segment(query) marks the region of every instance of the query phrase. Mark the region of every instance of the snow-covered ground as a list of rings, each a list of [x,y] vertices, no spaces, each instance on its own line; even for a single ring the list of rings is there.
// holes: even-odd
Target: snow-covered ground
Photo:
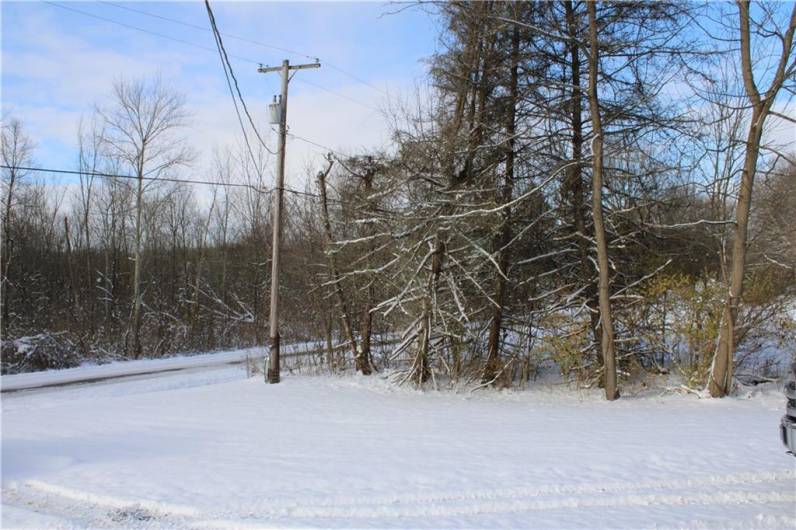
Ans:
[[[518,527],[527,528],[796,528],[796,459],[784,453],[776,431],[784,406],[782,394],[773,389],[740,398],[713,400],[678,394],[626,396],[614,404],[601,401],[599,392],[581,392],[561,387],[541,387],[525,392],[425,393],[397,387],[379,377],[286,376],[280,385],[265,385],[260,377],[246,379],[243,368],[230,366],[72,387],[19,392],[2,396],[2,528],[262,528],[285,527],[362,528]]]

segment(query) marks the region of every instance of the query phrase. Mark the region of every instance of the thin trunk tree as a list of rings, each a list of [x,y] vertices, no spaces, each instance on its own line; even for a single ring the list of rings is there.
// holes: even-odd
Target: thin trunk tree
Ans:
[[[33,142],[26,134],[21,122],[15,119],[11,119],[6,123],[2,123],[2,133],[0,151],[2,156],[3,170],[3,188],[2,247],[0,251],[0,301],[2,305],[0,335],[7,337],[10,321],[12,298],[10,286],[10,275],[14,254],[14,242],[12,237],[13,211],[15,196],[20,180],[25,174],[25,170],[20,168],[30,165],[33,146]]]
[[[158,78],[151,82],[142,81],[119,81],[114,84],[114,99],[110,108],[100,111],[104,119],[107,132],[106,139],[109,155],[121,161],[136,176],[134,237],[133,246],[133,298],[130,319],[132,338],[130,349],[131,356],[138,359],[143,353],[141,337],[142,313],[143,236],[144,232],[143,218],[145,187],[145,178],[155,180],[180,166],[186,165],[191,160],[191,154],[174,135],[175,131],[184,125],[187,116],[183,96],[165,88]]]
[[[768,89],[761,93],[756,80],[755,63],[752,59],[750,1],[737,1],[739,21],[741,68],[744,88],[752,110],[746,141],[746,147],[739,191],[735,211],[735,221],[733,229],[732,250],[728,283],[728,294],[724,306],[721,326],[708,383],[708,389],[712,397],[722,397],[728,394],[732,385],[735,344],[735,323],[738,313],[738,307],[743,290],[746,262],[748,229],[754,184],[766,119],[770,116],[772,108],[785,81],[796,75],[796,63],[793,59],[794,33],[796,29],[796,5],[792,9],[787,27],[781,34],[771,29],[781,42],[781,51],[774,74]],[[761,35],[765,29],[756,25]]]
[[[601,336],[601,347],[604,375],[603,381],[606,399],[613,400],[618,398],[613,319],[611,306],[610,275],[607,238],[604,220],[602,195],[603,185],[604,162],[603,158],[604,136],[598,92],[598,86],[600,62],[596,7],[595,2],[588,2],[589,33],[589,73],[588,96],[592,129],[592,211],[594,226],[595,242],[597,249],[597,265],[599,277],[598,291],[599,297]]]

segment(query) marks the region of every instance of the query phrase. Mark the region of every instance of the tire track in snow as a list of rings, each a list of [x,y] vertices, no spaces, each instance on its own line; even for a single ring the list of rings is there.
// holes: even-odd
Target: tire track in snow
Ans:
[[[747,491],[705,492],[699,490],[723,486],[772,484],[796,479],[796,471],[747,473],[694,478],[672,481],[652,481],[637,483],[568,484],[521,488],[454,492],[428,495],[410,494],[363,498],[343,497],[313,500],[305,498],[287,502],[263,500],[250,507],[241,506],[240,513],[223,512],[207,513],[193,507],[142,499],[127,499],[91,493],[33,480],[10,490],[17,499],[40,506],[42,513],[52,513],[48,506],[62,512],[64,504],[81,505],[88,513],[67,509],[65,516],[88,516],[90,524],[101,520],[105,523],[116,521],[113,514],[151,515],[153,520],[127,521],[149,527],[178,522],[178,526],[213,527],[213,521],[219,525],[233,517],[236,524],[243,524],[242,519],[337,519],[341,518],[364,519],[410,517],[453,517],[550,510],[607,507],[636,507],[654,505],[684,506],[691,505],[720,505],[796,503],[796,492],[770,491]],[[695,490],[688,493],[642,493],[647,490]]]
[[[21,485],[2,489],[3,504],[15,506],[46,515],[65,519],[64,524],[58,528],[184,528],[199,515],[193,508],[145,500],[129,500],[103,495],[99,495],[59,486],[36,480],[30,480]]]
[[[796,480],[796,469],[779,472],[754,472],[714,476],[708,476],[676,480],[636,482],[618,482],[579,484],[557,484],[528,487],[422,494],[415,493],[364,497],[335,497],[310,501],[303,499],[287,501],[276,499],[268,500],[269,508],[279,510],[289,510],[310,505],[314,508],[337,507],[349,507],[406,504],[428,504],[440,502],[457,502],[522,498],[533,498],[548,495],[594,495],[616,493],[628,493],[646,490],[676,490],[702,488],[706,487],[760,484]]]
[[[697,519],[687,520],[675,525],[659,525],[655,527],[658,530],[680,530],[684,529],[705,530],[746,530],[751,528],[757,530],[770,529],[779,530],[796,528],[796,516],[789,515],[780,516],[758,514],[751,518],[745,519],[720,520],[722,521]]]
[[[251,525],[255,527],[262,527],[262,521],[272,521],[278,525],[281,520],[296,518],[307,520],[322,519],[370,519],[393,518],[466,517],[567,509],[602,508],[626,508],[656,506],[710,506],[754,504],[791,504],[796,502],[796,494],[785,493],[776,491],[754,492],[750,491],[737,491],[724,493],[704,494],[664,494],[626,495],[614,497],[566,497],[561,499],[535,500],[522,499],[518,500],[482,502],[459,506],[432,505],[397,507],[386,506],[370,507],[344,507],[319,509],[307,508],[297,508],[284,513],[256,513],[255,518],[259,521]],[[245,522],[237,520],[216,519],[194,522],[192,526],[200,528],[217,528],[231,525],[237,527],[246,526]]]
[[[660,530],[683,530],[687,529],[700,530],[782,530],[786,528],[796,528],[796,517],[784,516],[772,516],[758,515],[751,518],[715,521],[717,520],[689,520],[671,525],[663,524],[657,524],[648,527]],[[243,520],[223,520],[219,519],[194,522],[189,527],[199,529],[226,530],[251,530],[269,528],[281,528],[277,522],[250,522]],[[527,527],[530,523],[526,521],[521,525],[515,525],[519,527]],[[604,528],[596,524],[593,528]],[[311,524],[305,527],[315,528]],[[469,524],[473,527],[480,527],[477,525]],[[443,527],[453,526],[448,524]]]
[[[185,517],[195,517],[200,513],[193,507],[142,499],[130,500],[104,495],[95,494],[52,484],[37,480],[28,480],[25,485],[35,490],[67,499],[72,501],[89,503],[107,508],[124,509],[135,507],[154,512]]]

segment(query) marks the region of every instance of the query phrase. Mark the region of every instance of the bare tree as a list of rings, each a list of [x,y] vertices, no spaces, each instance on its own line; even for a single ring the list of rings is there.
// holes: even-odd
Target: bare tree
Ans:
[[[321,199],[321,205],[326,243],[326,252],[331,274],[331,280],[340,311],[340,319],[345,337],[351,348],[357,370],[368,376],[371,372],[370,360],[360,348],[354,333],[352,320],[348,301],[343,292],[342,280],[333,247],[334,241],[329,214],[326,180],[332,168],[333,159],[328,155],[328,166],[317,174]]]
[[[165,87],[157,77],[151,81],[137,80],[133,81],[121,80],[114,84],[114,97],[110,107],[100,110],[107,130],[106,141],[109,148],[109,155],[119,159],[137,178],[135,198],[133,304],[131,315],[132,337],[131,354],[136,358],[141,356],[142,350],[140,333],[142,296],[141,290],[142,274],[142,246],[143,226],[142,221],[144,194],[146,187],[144,177],[155,179],[189,162],[192,158],[191,153],[173,133],[185,124],[187,115],[183,96]]]
[[[25,176],[26,172],[22,167],[29,166],[31,162],[31,157],[34,146],[32,141],[26,133],[22,124],[19,120],[11,118],[2,124],[2,145],[0,149],[2,154],[3,172],[3,190],[4,196],[2,218],[3,233],[2,250],[0,250],[0,263],[2,276],[0,280],[0,303],[2,303],[2,313],[0,317],[2,321],[1,329],[3,338],[7,335],[10,315],[11,297],[9,289],[9,276],[14,254],[14,249],[12,237],[12,208],[14,204],[15,188],[19,185],[19,180]]]
[[[83,238],[77,238],[78,247],[82,246],[85,262],[85,277],[83,281],[86,293],[86,305],[84,319],[89,328],[89,333],[93,336],[95,324],[94,318],[95,298],[92,293],[95,278],[92,254],[91,212],[95,201],[94,195],[97,185],[97,179],[96,175],[105,161],[104,152],[105,133],[102,121],[95,113],[87,126],[81,117],[78,127],[78,145],[79,193],[76,205],[79,231]]]
[[[796,74],[796,62],[794,58],[794,33],[796,29],[796,5],[792,9],[786,29],[778,27],[771,5],[763,5],[762,22],[753,19],[750,13],[750,2],[746,0],[737,1],[738,10],[741,70],[745,92],[752,110],[746,141],[746,148],[739,192],[736,207],[733,234],[733,247],[729,275],[729,290],[723,313],[722,321],[708,384],[708,389],[712,397],[723,397],[731,390],[734,348],[734,325],[743,288],[746,263],[748,229],[754,184],[766,120],[772,114],[772,108],[783,85]],[[752,56],[752,37],[764,38],[768,36],[775,36],[781,46],[779,58],[768,88],[761,93]]]

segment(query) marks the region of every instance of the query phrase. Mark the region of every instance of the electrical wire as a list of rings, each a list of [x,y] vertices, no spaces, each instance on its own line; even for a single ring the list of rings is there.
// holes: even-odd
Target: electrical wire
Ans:
[[[216,54],[218,50],[195,43],[166,35],[95,14],[70,6],[47,0],[43,0],[43,3],[62,9],[74,12],[92,18],[161,38],[179,43]],[[301,79],[296,80],[318,88],[336,96],[353,102],[374,112],[381,112],[377,109],[354,99],[312,82]],[[185,25],[199,29],[210,31],[213,30],[195,25],[144,12],[125,6],[115,6],[122,8]],[[253,59],[227,53],[227,63],[229,57],[245,62],[260,66],[262,63]],[[315,59],[317,58],[280,48],[280,50],[307,58]],[[335,69],[339,69],[326,62],[325,64]],[[274,154],[268,147],[264,146],[270,153]],[[104,2],[113,5],[117,5],[110,2]],[[264,46],[268,45],[257,43]],[[237,38],[243,40],[247,39]]]
[[[243,135],[246,148],[255,169],[258,167],[257,161],[250,144],[247,132],[240,113],[237,100],[233,91],[232,85],[229,74],[227,70],[227,66],[222,54],[221,49],[216,41],[219,57],[220,57],[226,81],[233,103],[238,121]],[[266,150],[270,151],[266,146]]]
[[[91,13],[55,2],[44,0],[44,3],[81,14],[86,16],[162,38],[207,51],[215,53],[214,49],[195,43],[156,32]],[[118,5],[111,2],[102,2],[113,6],[182,25],[196,29],[213,32],[213,28],[207,28],[135,9],[125,6]],[[282,48],[265,44],[240,37],[232,36],[224,32],[218,31],[218,37],[227,36],[239,40],[279,50],[288,53],[313,60],[319,60],[319,58]],[[347,100],[376,112],[381,112],[377,108],[370,106],[350,97],[312,82],[299,79],[299,81],[315,87],[341,98]],[[324,60],[325,65],[346,75],[386,95],[386,93],[368,83]],[[226,54],[230,57],[259,66],[261,62],[253,59],[232,54]]]
[[[349,156],[342,153],[322,144],[316,142],[290,132],[286,132],[286,135],[292,138],[320,148],[339,156],[340,157],[346,158]]]
[[[210,29],[205,27],[164,16],[139,9],[108,1],[101,1],[101,3],[132,12],[170,22],[201,31],[210,31]],[[260,46],[264,48],[271,49],[308,59],[315,60],[322,60],[318,56],[314,56],[286,48],[239,36],[225,32],[221,32],[220,35],[232,39]],[[377,87],[352,73],[349,72],[330,62],[326,59],[323,59],[324,64],[330,68],[384,95],[388,95],[385,91]]]
[[[297,81],[312,86],[346,100],[375,112],[382,112],[378,108],[365,104],[360,101],[325,87],[321,85],[301,78],[297,78]]]
[[[234,82],[234,86],[242,107],[255,134],[260,143],[267,152],[276,155],[274,151],[270,150],[260,135],[256,127],[240,90],[238,82],[231,65],[219,31],[216,24],[215,18],[208,0],[204,0],[211,26],[227,80],[231,92],[232,90],[229,79],[231,75]],[[245,130],[236,103],[235,107],[238,114],[238,118],[245,136]],[[246,142],[251,153],[251,148],[247,138]],[[234,93],[232,94],[233,102],[235,99]],[[253,152],[251,154],[254,161]]]
[[[209,31],[213,32],[216,43],[215,49],[114,20],[55,2],[44,0],[46,4],[96,19],[207,51],[219,54],[230,94],[232,98],[239,124],[243,133],[248,152],[256,168],[257,164],[238,105],[238,98],[250,124],[262,146],[271,154],[277,154],[265,144],[255,125],[241,92],[228,57],[260,65],[260,62],[227,53],[221,38],[222,33],[218,30],[212,10],[207,0],[205,2],[211,26]],[[60,174],[87,175],[111,178],[134,179],[140,178],[136,176],[46,168],[19,167],[15,169]],[[140,177],[144,180],[157,180],[174,183],[216,185],[247,188],[262,193],[269,193],[274,190],[261,190],[247,184],[225,183],[167,178]],[[344,158],[348,156],[327,146],[293,133],[285,133],[292,138],[320,148]],[[114,6],[198,29],[207,30],[207,28],[183,22],[108,2],[101,2]],[[358,104],[373,111],[380,111],[354,99],[331,90],[312,82],[300,80],[305,83]],[[317,58],[287,49],[271,46],[255,41],[250,42],[312,59]],[[298,195],[320,198],[320,195],[284,187],[284,191]],[[329,198],[329,202],[348,204],[344,201]],[[10,166],[0,165],[1,168],[14,169]],[[247,40],[240,37],[232,37],[241,40]]]
[[[263,190],[249,184],[235,183],[230,183],[201,180],[189,180],[166,177],[153,177],[106,173],[102,172],[70,170],[38,167],[12,166],[1,164],[0,168],[12,170],[49,173],[59,175],[74,175],[124,179],[167,182],[183,184],[193,184],[217,186],[247,188],[260,193],[272,193],[271,189]]]
[[[62,9],[67,10],[92,18],[117,25],[161,38],[169,40],[200,49],[213,53],[217,52],[214,49],[200,44],[173,37],[136,26],[98,15],[70,6],[47,0],[43,0],[43,3]],[[230,55],[235,59],[259,65],[260,62],[247,58],[234,55]]]
[[[0,168],[21,171],[27,171],[45,173],[49,173],[55,176],[65,175],[90,176],[105,178],[113,178],[131,180],[140,179],[146,181],[153,181],[166,182],[190,185],[204,185],[239,188],[245,188],[257,193],[266,194],[270,194],[277,188],[265,189],[261,189],[249,184],[200,180],[189,180],[166,177],[150,177],[144,176],[140,177],[133,175],[107,173],[101,172],[72,170],[52,168],[21,166],[11,166],[0,163]],[[282,190],[290,194],[315,198],[321,198],[321,195],[310,192],[302,191],[287,187],[283,187]],[[356,206],[354,202],[328,198],[328,202],[344,205],[349,205]]]

